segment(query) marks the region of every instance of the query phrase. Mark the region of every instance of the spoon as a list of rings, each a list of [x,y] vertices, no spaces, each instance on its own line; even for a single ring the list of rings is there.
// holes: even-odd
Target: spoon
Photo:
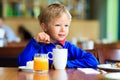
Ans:
[[[61,49],[62,49],[62,46],[58,44],[51,42],[47,40],[46,43],[51,43],[56,47],[54,48]]]
[[[101,73],[99,74],[107,74],[107,72],[103,70],[99,69],[97,70]]]
[[[57,44],[58,45],[55,45],[57,49],[62,49],[62,46]]]

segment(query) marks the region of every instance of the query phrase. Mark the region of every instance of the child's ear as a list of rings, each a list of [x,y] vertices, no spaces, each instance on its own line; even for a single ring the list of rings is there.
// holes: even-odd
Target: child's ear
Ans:
[[[41,23],[41,27],[45,33],[47,31],[46,26],[46,24],[45,23]]]

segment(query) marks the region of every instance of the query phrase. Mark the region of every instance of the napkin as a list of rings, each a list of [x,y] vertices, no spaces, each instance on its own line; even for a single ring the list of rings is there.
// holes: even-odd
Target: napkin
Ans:
[[[100,72],[94,69],[90,68],[76,68],[86,74],[100,74]]]

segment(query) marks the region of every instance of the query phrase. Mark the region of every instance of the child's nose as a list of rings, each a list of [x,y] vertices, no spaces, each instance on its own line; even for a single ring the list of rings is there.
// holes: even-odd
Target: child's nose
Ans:
[[[65,26],[62,26],[61,29],[61,31],[65,31]]]

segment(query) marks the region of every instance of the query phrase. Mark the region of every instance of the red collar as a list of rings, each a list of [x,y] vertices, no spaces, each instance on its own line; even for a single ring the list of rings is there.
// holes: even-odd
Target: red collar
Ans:
[[[66,44],[65,43],[66,39],[63,40],[58,42],[62,45],[62,46]]]
[[[58,41],[55,43],[53,44],[59,44],[63,46],[65,45],[66,39],[60,41]],[[44,44],[46,44],[45,42]]]

